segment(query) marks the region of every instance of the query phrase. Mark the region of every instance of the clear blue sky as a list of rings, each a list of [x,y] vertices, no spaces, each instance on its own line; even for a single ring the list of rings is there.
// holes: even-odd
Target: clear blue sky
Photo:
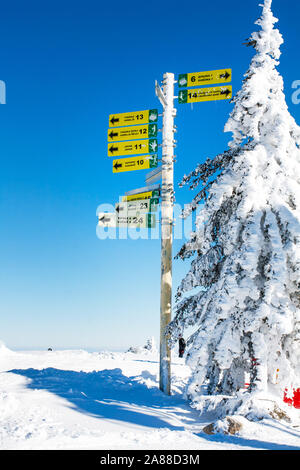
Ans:
[[[163,2],[105,2],[97,0],[12,1],[2,3],[0,19],[0,79],[6,82],[8,103],[0,106],[0,150],[1,160],[0,183],[1,244],[0,283],[0,340],[13,349],[57,348],[120,349],[144,343],[151,335],[158,340],[159,328],[160,240],[99,240],[96,235],[96,207],[102,203],[115,203],[124,192],[144,185],[145,171],[112,175],[112,160],[106,155],[108,114],[161,107],[154,94],[154,80],[161,80],[163,72],[184,73],[231,67],[233,71],[233,91],[238,91],[254,50],[241,45],[256,27],[254,22],[260,14],[259,0],[202,2],[198,1],[183,2],[167,0]],[[182,204],[190,201],[192,195],[188,190],[177,188],[181,177],[206,158],[226,149],[231,136],[223,133],[223,128],[233,104],[223,101],[178,106],[177,161],[175,169],[176,201]],[[299,51],[300,47],[299,25],[300,5],[296,0],[273,0],[273,12],[280,20],[278,26],[285,40],[279,69],[284,79],[286,96],[291,113],[300,124],[300,106],[292,103],[292,82],[300,79]],[[174,291],[187,268],[181,261],[174,261]],[[174,244],[174,255],[183,242],[177,239]]]

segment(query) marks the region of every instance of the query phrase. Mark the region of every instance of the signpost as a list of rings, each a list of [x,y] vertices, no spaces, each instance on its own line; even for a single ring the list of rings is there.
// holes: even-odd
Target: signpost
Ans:
[[[132,112],[123,113],[115,114],[111,114],[109,117],[109,127],[113,127],[126,126],[138,124],[153,123],[157,122],[158,118],[158,109],[153,109],[151,110],[147,110]]]
[[[174,178],[174,149],[175,145],[174,134],[174,120],[176,113],[174,106],[174,89],[175,81],[173,73],[164,73],[162,87],[155,81],[155,93],[163,107],[162,144],[162,164],[158,169],[158,110],[156,109],[114,114],[109,115],[109,128],[107,134],[107,155],[115,158],[112,165],[113,173],[117,173],[154,168],[146,176],[146,182],[147,186],[127,192],[115,206],[115,213],[98,213],[98,226],[105,227],[154,228],[156,223],[155,213],[161,196],[161,272],[160,303],[160,354],[159,387],[166,394],[171,394],[171,353],[168,336],[166,330],[171,320],[172,302],[172,254],[173,232]],[[228,85],[232,77],[232,69],[222,69],[202,72],[179,74],[178,79],[178,104],[223,100],[228,100],[232,98],[232,86]],[[148,185],[160,179],[162,184]],[[206,85],[218,85],[213,87],[201,88]]]
[[[178,81],[178,87],[190,87],[202,85],[207,85],[230,82],[232,78],[232,69],[222,69],[220,70],[216,70],[204,72],[191,73],[179,74]]]
[[[155,168],[158,166],[158,158],[156,153],[152,155],[148,155],[140,157],[134,157],[124,158],[113,160],[113,173],[118,173],[144,169]]]
[[[168,337],[166,333],[166,329],[171,320],[172,298],[172,249],[173,227],[173,177],[174,143],[173,135],[174,131],[174,118],[176,114],[174,107],[174,75],[170,73],[164,74],[163,89],[160,88],[157,82],[155,84],[155,92],[163,108],[163,128],[162,151],[162,190],[161,213],[161,291],[160,314],[160,388],[164,393],[169,394],[171,390],[170,379],[171,352],[168,343]],[[231,69],[206,72],[200,72],[196,74],[180,74],[178,81],[179,88],[178,101],[179,104],[205,101],[228,99],[232,98],[232,87],[227,85],[212,88],[190,89],[181,90],[180,87],[185,87],[228,82],[231,78]]]
[[[108,129],[108,142],[112,142],[123,141],[134,139],[141,139],[157,137],[158,128],[157,124],[147,124],[140,126],[134,126],[122,127],[114,129]]]
[[[148,140],[133,141],[114,143],[109,143],[107,148],[108,156],[124,156],[138,154],[145,154],[154,153],[157,151],[158,147],[157,139],[150,139]]]
[[[179,91],[178,102],[180,104],[188,103],[210,101],[217,100],[232,99],[232,86],[225,85],[227,86],[212,87],[208,88],[193,89],[181,90]]]

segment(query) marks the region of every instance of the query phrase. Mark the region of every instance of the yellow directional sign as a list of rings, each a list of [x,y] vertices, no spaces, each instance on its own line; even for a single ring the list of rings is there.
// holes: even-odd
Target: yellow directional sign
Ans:
[[[123,113],[115,114],[111,114],[109,117],[109,127],[113,127],[126,126],[138,124],[153,123],[157,122],[158,118],[158,109],[153,109],[151,110],[147,110],[132,112]]]
[[[139,126],[134,126],[122,127],[114,129],[108,129],[108,135],[107,137],[109,142],[113,142],[124,141],[134,139],[141,139],[157,137],[158,126],[154,123],[155,124],[147,124]]]
[[[232,98],[232,86],[221,86],[219,87],[215,87],[195,89],[181,90],[179,92],[178,99],[178,103],[180,104],[198,102],[217,100],[230,99]]]
[[[190,87],[202,85],[208,85],[222,83],[227,83],[231,82],[232,78],[232,69],[220,69],[222,70],[217,70],[202,72],[193,73],[179,74],[178,83],[179,87]]]
[[[152,168],[156,168],[158,164],[157,153],[152,155],[147,155],[139,157],[134,157],[124,158],[113,160],[113,173],[127,172],[130,171],[146,169]]]
[[[123,196],[122,199],[123,202],[130,201],[140,200],[153,198],[157,198],[159,195],[159,191],[157,190],[153,190],[151,191],[147,191],[140,193],[135,194],[126,196]]]
[[[108,146],[108,156],[121,156],[145,154],[153,153],[157,151],[158,147],[157,139],[148,139],[150,140],[128,141],[129,142],[109,143]]]

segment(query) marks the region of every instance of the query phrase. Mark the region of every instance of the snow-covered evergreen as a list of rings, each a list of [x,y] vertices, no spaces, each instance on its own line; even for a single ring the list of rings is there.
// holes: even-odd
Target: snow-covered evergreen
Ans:
[[[148,338],[144,346],[141,347],[141,346],[136,347],[130,346],[127,352],[130,352],[135,354],[148,353],[154,353],[154,354],[158,352],[155,339],[153,336],[150,338]]]
[[[242,87],[233,100],[235,105],[224,130],[233,134],[229,149],[212,159],[208,159],[183,179],[182,185],[187,184],[193,189],[200,185],[200,190],[183,214],[187,216],[195,209],[200,201],[206,203],[196,219],[196,228],[189,241],[183,246],[178,255],[183,259],[194,256],[190,269],[178,288],[176,314],[169,327],[173,340],[177,340],[179,334],[192,328],[192,333],[188,339],[187,362],[193,372],[187,391],[189,397],[196,402],[198,396],[205,393],[209,395],[253,396],[257,392],[273,392],[282,397],[284,389],[300,386],[300,181],[300,130],[288,110],[283,91],[283,80],[276,68],[283,38],[274,25],[277,21],[271,10],[271,0],[265,0],[261,17],[256,23],[260,27],[247,41],[247,46],[253,46],[256,52],[244,78]],[[247,373],[250,381],[249,393],[242,392]],[[187,294],[193,288],[198,288],[198,293]]]

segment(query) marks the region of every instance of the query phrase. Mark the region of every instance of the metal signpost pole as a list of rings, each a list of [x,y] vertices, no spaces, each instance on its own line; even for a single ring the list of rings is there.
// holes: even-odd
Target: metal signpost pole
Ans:
[[[172,250],[173,228],[173,171],[174,149],[174,119],[176,112],[174,108],[174,74],[170,73],[164,74],[163,91],[156,84],[156,93],[160,100],[163,106],[162,155],[162,182],[161,205],[161,289],[160,312],[160,388],[165,394],[170,395],[171,391],[170,377],[171,373],[171,352],[168,343],[168,337],[165,333],[165,329],[171,320],[172,296]]]

